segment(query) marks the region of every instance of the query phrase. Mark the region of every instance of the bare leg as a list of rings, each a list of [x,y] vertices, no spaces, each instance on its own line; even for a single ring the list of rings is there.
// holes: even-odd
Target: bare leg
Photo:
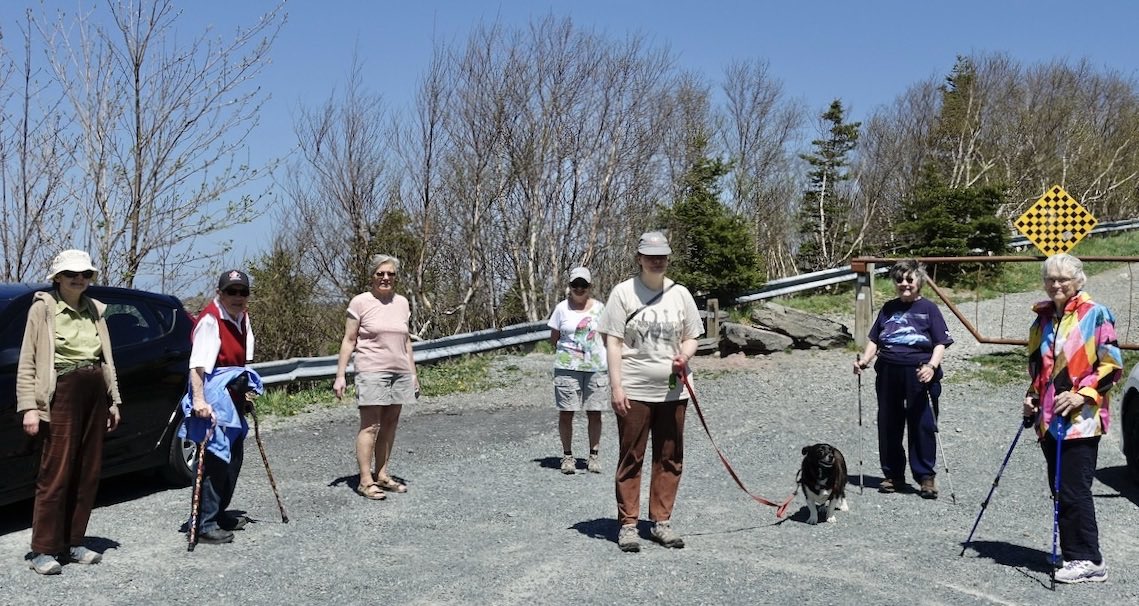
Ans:
[[[574,411],[559,411],[559,432],[563,453],[567,453],[572,452],[572,440]]]
[[[380,482],[391,479],[388,466],[400,415],[403,405],[376,406],[380,411],[380,425],[377,440],[375,446],[376,468],[376,479]]]
[[[360,476],[360,486],[366,486],[373,483],[372,468],[373,453],[377,446],[377,434],[380,428],[382,406],[365,406],[359,408],[360,416],[360,425],[356,440],[356,453]]]
[[[599,450],[602,428],[602,417],[600,411],[587,411],[589,448],[591,453]]]

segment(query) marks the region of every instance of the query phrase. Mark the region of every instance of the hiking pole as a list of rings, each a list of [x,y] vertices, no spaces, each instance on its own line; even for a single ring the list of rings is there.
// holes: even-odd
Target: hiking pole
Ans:
[[[981,508],[959,556],[963,556],[971,541],[982,517],[985,512],[998,485],[1001,477],[1022,434],[1024,429],[1031,426],[1033,422],[1033,417],[1024,417],[1006,454],[999,468],[988,494],[982,503]]]
[[[188,539],[187,551],[192,552],[196,548],[198,527],[201,507],[201,495],[203,479],[203,474],[205,447],[206,442],[209,436],[207,431],[207,434],[200,443],[197,444],[197,468],[195,474],[195,479],[192,496],[191,512]]]
[[[944,467],[946,476],[946,481],[949,486],[952,502],[956,506],[956,499],[948,463],[940,437],[939,410],[938,399],[933,396],[927,384],[926,390],[927,395],[930,399],[933,410],[934,418],[934,424],[935,444]]]
[[[1059,517],[1059,494],[1061,482],[1061,447],[1067,428],[1061,419],[1056,438],[1056,461],[1053,485],[1053,518],[1050,578],[1050,590],[1055,591],[1055,579],[1056,571],[1059,567],[1058,549],[1059,535],[1058,521]]]
[[[258,395],[252,391],[246,391],[245,396],[247,403],[247,409],[252,417],[254,422],[254,433],[256,442],[278,507],[282,523],[288,523],[289,519],[279,493],[266,453],[262,440],[260,436],[258,419],[255,410],[254,401]]]
[[[956,499],[947,458],[946,458],[940,437],[939,427],[935,421],[935,441],[941,457],[950,491],[952,503],[956,506]]]
[[[863,495],[863,435],[862,404],[862,380],[860,360],[860,356],[856,355],[856,363],[860,368],[860,372],[856,375],[857,379],[857,394],[859,449],[859,481],[860,495]]]

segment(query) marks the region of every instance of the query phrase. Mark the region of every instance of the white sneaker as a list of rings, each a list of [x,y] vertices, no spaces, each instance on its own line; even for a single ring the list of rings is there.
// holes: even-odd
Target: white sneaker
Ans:
[[[563,474],[576,474],[576,460],[573,455],[563,455],[560,469]]]
[[[1055,579],[1057,582],[1070,584],[1088,582],[1104,582],[1107,578],[1107,568],[1105,560],[1098,565],[1088,560],[1074,560],[1065,562],[1063,567],[1055,572]]]
[[[587,470],[592,473],[601,473],[601,467],[598,454],[594,454],[590,453],[588,457],[587,462]]]
[[[628,525],[623,525],[620,530],[618,536],[618,545],[622,552],[640,552],[640,547],[639,536],[636,524],[630,524]]]

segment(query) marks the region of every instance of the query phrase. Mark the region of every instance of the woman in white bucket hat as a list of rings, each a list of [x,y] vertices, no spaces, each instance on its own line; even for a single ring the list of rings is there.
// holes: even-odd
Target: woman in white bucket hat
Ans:
[[[58,574],[62,569],[57,557],[81,564],[96,564],[102,555],[82,545],[98,486],[102,462],[104,435],[118,427],[120,398],[105,315],[106,305],[84,294],[97,272],[87,252],[68,249],[56,255],[47,278],[53,284],[50,290],[36,293],[29,309],[16,377],[17,408],[26,434],[42,438],[43,446],[36,487],[29,566],[39,574]]]

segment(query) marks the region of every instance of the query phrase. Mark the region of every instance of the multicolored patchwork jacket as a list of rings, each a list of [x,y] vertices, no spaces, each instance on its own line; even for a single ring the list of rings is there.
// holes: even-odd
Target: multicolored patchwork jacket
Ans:
[[[1080,291],[1067,302],[1062,316],[1058,318],[1053,301],[1043,301],[1032,307],[1037,316],[1031,327],[1028,345],[1028,371],[1032,382],[1027,395],[1039,399],[1041,413],[1036,424],[1037,435],[1042,436],[1053,424],[1055,393],[1074,390],[1088,399],[1088,403],[1069,414],[1067,432],[1059,431],[1064,439],[1089,438],[1107,433],[1110,423],[1108,391],[1122,377],[1122,359],[1115,332],[1113,315],[1106,307],[1092,301],[1090,295]]]

